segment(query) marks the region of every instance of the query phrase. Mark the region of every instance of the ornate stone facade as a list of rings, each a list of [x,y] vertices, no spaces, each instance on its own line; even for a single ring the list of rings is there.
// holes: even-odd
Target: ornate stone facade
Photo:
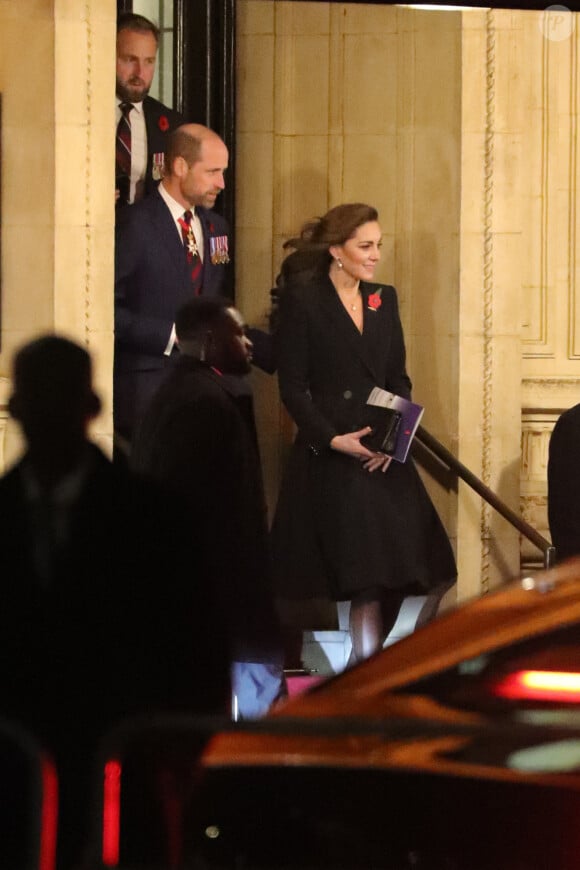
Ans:
[[[579,336],[576,253],[578,246],[577,206],[578,16],[572,15],[566,35],[549,12],[473,10],[440,12],[396,7],[241,0],[238,6],[239,81],[238,104],[238,300],[251,320],[265,316],[269,290],[282,255],[281,242],[306,219],[341,201],[366,200],[378,206],[384,235],[384,258],[379,278],[398,286],[416,398],[426,405],[425,426],[506,501],[546,534],[546,453],[550,430],[560,410],[580,400]],[[461,483],[456,491],[427,479],[457,550],[460,596],[479,594],[519,570],[520,559],[542,558]],[[272,380],[256,376],[270,499],[273,504],[289,435]]]

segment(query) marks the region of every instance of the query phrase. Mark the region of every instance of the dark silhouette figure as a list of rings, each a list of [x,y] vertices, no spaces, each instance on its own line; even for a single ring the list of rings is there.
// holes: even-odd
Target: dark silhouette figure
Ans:
[[[29,448],[20,462],[0,480],[0,713],[27,726],[54,755],[60,778],[59,868],[74,867],[86,842],[93,754],[102,735],[116,722],[130,715],[162,711],[220,711],[227,710],[229,691],[227,647],[206,590],[196,585],[189,543],[181,523],[182,512],[163,501],[158,489],[113,466],[87,436],[87,426],[101,405],[91,386],[91,362],[87,351],[65,339],[48,335],[24,347],[15,358],[10,412],[21,425]]]
[[[580,554],[580,512],[578,508],[578,500],[580,492],[580,403],[563,413],[559,418],[550,439],[548,470],[548,513],[550,530],[558,561]]]
[[[195,541],[199,576],[215,591],[224,607],[224,623],[232,640],[234,688],[242,716],[263,713],[281,689],[282,663],[271,585],[266,509],[255,428],[251,390],[244,375],[249,372],[252,344],[247,337],[241,315],[225,299],[200,297],[184,305],[176,315],[176,330],[181,354],[149,406],[131,451],[133,467],[167,487],[171,493],[187,502],[191,537]]]

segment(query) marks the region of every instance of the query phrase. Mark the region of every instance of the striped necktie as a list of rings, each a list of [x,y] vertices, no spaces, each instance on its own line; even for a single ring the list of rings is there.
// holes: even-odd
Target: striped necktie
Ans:
[[[131,125],[129,114],[133,108],[132,103],[122,102],[120,108],[122,113],[117,127],[116,136],[116,186],[120,191],[120,198],[124,203],[129,202],[130,177],[131,173]]]
[[[182,232],[183,241],[186,252],[187,260],[191,270],[191,279],[192,285],[195,295],[200,295],[202,291],[203,269],[203,264],[199,254],[197,244],[193,230],[192,223],[193,215],[191,210],[186,210],[183,216],[178,219]]]

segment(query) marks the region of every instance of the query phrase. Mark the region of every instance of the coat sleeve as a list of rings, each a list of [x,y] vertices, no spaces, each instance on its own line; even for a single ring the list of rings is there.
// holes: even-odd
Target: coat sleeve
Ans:
[[[287,288],[281,296],[280,303],[278,335],[278,374],[281,399],[298,427],[300,436],[316,451],[327,447],[334,436],[339,434],[334,427],[313,403],[310,392],[309,375],[310,351],[309,316],[305,307],[292,288]]]

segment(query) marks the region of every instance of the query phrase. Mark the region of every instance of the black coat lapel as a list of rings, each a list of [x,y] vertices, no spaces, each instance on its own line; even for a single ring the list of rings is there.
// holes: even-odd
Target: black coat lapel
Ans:
[[[384,376],[384,362],[388,357],[389,349],[392,339],[392,334],[386,310],[387,299],[383,299],[384,291],[380,293],[381,285],[361,283],[360,287],[363,300],[363,310],[364,324],[362,338],[362,352],[369,368],[373,372],[377,384],[381,384]],[[376,309],[369,304],[369,297],[378,293],[381,303]]]
[[[360,333],[341,302],[332,282],[328,279],[324,284],[320,295],[322,315],[329,321],[355,354],[359,357],[378,384],[379,380],[380,367],[375,359],[375,352],[383,359],[386,338],[383,334],[384,328],[384,319],[379,316],[377,311],[368,310],[368,297],[376,288],[372,285],[360,285],[363,301],[363,334]]]

